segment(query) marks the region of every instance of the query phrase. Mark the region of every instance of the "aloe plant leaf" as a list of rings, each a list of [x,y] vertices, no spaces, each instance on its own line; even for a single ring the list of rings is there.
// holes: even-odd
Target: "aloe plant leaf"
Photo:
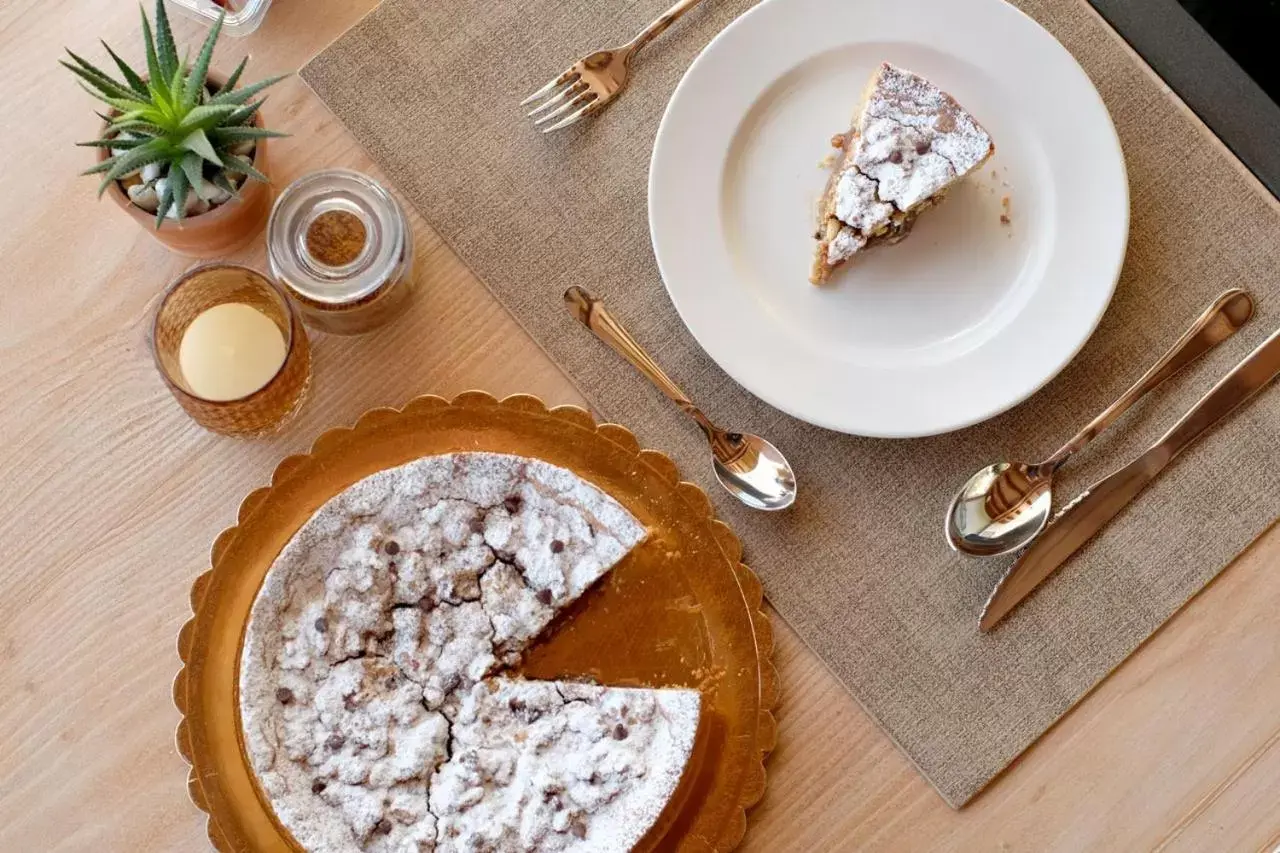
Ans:
[[[156,48],[160,73],[166,79],[172,78],[180,66],[177,50],[172,31],[163,0],[156,0],[155,8]]]
[[[243,104],[256,93],[284,79],[289,75],[276,75],[233,91],[223,91],[211,98],[208,104]]]
[[[98,92],[90,92],[96,96],[100,93],[102,97],[124,98],[125,99],[138,97],[128,87],[116,81],[90,65],[86,67],[74,65],[63,60],[58,60],[62,65],[70,70]],[[74,53],[68,52],[74,59],[78,59]]]
[[[145,97],[149,94],[145,80],[107,44],[104,40],[100,40],[102,45],[113,60],[131,88],[137,95]]]
[[[165,76],[159,61],[151,26],[144,9],[139,5],[140,9],[148,74],[150,81],[149,88],[154,94],[154,87],[163,80]]]
[[[129,150],[145,143],[147,140],[143,139],[125,138],[114,137],[75,143],[77,147],[99,148],[121,150]]]
[[[255,139],[287,137],[285,133],[254,127],[219,127],[208,131],[209,138],[216,143],[221,142],[228,142],[232,143]]]
[[[206,83],[208,71],[214,48],[220,33],[226,13],[222,11],[213,25],[198,55],[195,63],[186,81],[186,88],[184,92],[184,104],[189,108],[193,107],[198,103],[200,94]]]
[[[226,154],[224,158],[225,169],[230,172],[241,173],[261,182],[266,183],[270,182],[268,177],[256,169],[248,159],[238,155]]]
[[[224,165],[209,139],[203,130],[195,130],[183,139],[179,147],[195,153],[204,159],[219,166]]]
[[[96,99],[105,103],[110,103],[109,96],[96,89],[89,86],[81,80],[77,80],[77,82],[84,91]],[[107,117],[107,121],[111,121],[111,117]]]
[[[111,122],[111,128],[119,132],[126,132],[156,138],[165,136],[167,132],[161,127],[142,120],[129,120],[127,121],[115,121]]]
[[[210,105],[206,104],[196,107],[184,116],[181,122],[174,130],[179,134],[187,134],[197,131],[206,131],[224,124],[228,115],[235,109],[230,105]]]
[[[233,197],[238,198],[239,192],[235,185],[233,185],[225,172],[219,171],[213,175],[209,182],[228,193]]]
[[[170,182],[166,181],[163,191],[160,195],[158,208],[157,209],[155,226],[158,231],[161,226],[168,210],[172,205],[173,201],[173,190]]]
[[[175,114],[181,114],[184,104],[186,56],[177,64],[172,74],[168,85],[170,100],[175,109]]]
[[[217,94],[233,91],[247,64],[248,58],[247,56],[242,59],[223,85],[218,90]]]
[[[113,165],[107,170],[99,189],[100,196],[112,182],[140,169],[144,166],[167,159],[167,151],[161,146],[156,145],[156,141],[152,141],[146,145],[140,146],[114,158]]]
[[[262,106],[266,99],[264,99],[238,107],[235,111],[229,115],[224,123],[225,126],[248,125]]]
[[[209,182],[204,178],[203,169],[204,159],[195,153],[187,153],[181,160],[180,167],[192,189],[201,198],[207,200],[212,192]]]
[[[176,209],[176,217],[180,223],[184,218],[186,203],[190,188],[186,173],[182,168],[170,168],[168,175],[168,185],[173,197],[173,203]]]
[[[133,112],[144,113],[154,109],[153,105],[149,102],[130,98],[114,98],[103,98],[104,102],[109,104],[118,111],[121,115]]]
[[[114,167],[119,155],[114,155],[97,163],[93,166],[82,171],[79,175],[90,175],[103,173],[108,171]]]

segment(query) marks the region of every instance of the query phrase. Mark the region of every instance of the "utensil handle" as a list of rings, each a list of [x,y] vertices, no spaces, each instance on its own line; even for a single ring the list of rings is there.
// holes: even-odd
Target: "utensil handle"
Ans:
[[[1225,376],[1152,447],[1145,455],[1162,467],[1193,443],[1204,432],[1257,393],[1280,374],[1280,330],[1277,330]]]
[[[694,7],[699,4],[702,0],[680,0],[646,27],[630,42],[626,45],[626,49],[633,55],[650,42],[664,32],[677,20]]]
[[[1231,289],[1220,295],[1169,350],[1132,386],[1040,466],[1040,472],[1051,474],[1118,418],[1139,399],[1239,330],[1252,316],[1254,305],[1251,296],[1242,289]]]
[[[644,375],[670,399],[697,422],[710,438],[719,431],[693,403],[679,387],[648,354],[644,349],[610,313],[601,301],[581,287],[573,286],[564,291],[564,299],[571,315],[622,356]]]

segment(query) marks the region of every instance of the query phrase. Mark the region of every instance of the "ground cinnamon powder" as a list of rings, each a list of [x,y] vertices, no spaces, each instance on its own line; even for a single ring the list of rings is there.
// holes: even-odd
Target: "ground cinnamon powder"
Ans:
[[[308,226],[305,239],[306,251],[319,263],[332,267],[341,267],[354,261],[365,246],[367,233],[364,223],[355,215],[345,210],[330,210],[318,215]]]

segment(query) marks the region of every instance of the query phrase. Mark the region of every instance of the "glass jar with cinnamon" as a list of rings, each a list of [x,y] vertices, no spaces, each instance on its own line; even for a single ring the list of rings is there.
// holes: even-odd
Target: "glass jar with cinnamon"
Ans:
[[[268,254],[272,273],[297,304],[307,325],[324,332],[348,335],[372,330],[402,313],[411,288],[413,250],[412,235],[402,208],[387,190],[367,176],[349,170],[335,169],[304,175],[284,190],[276,201],[268,226]]]

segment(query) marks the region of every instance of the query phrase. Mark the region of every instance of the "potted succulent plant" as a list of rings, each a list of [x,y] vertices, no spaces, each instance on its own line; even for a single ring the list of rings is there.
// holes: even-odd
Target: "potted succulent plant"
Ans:
[[[124,80],[115,78],[68,50],[72,61],[61,62],[81,79],[86,90],[110,107],[99,139],[79,144],[98,149],[98,163],[83,174],[103,174],[98,196],[105,192],[136,220],[154,228],[155,236],[174,251],[197,257],[212,257],[233,251],[262,230],[271,204],[265,141],[282,134],[264,128],[260,113],[262,102],[252,97],[281,78],[275,77],[237,88],[247,58],[225,80],[209,73],[209,66],[222,23],[221,17],[214,25],[193,64],[179,58],[162,0],[156,0],[154,34],[144,11],[142,18],[147,74],[137,72],[104,43]]]

